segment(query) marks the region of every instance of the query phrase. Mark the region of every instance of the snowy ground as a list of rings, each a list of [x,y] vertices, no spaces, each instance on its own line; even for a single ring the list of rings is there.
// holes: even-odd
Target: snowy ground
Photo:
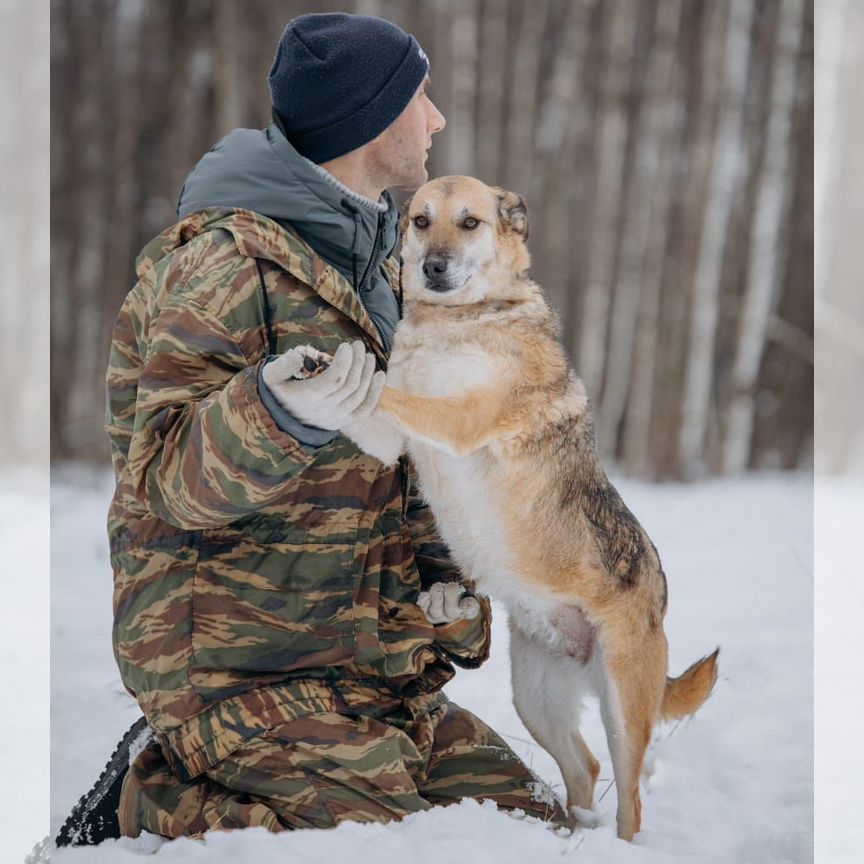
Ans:
[[[813,861],[812,485],[809,478],[768,476],[684,486],[619,483],[623,496],[655,540],[670,582],[670,604],[666,624],[673,675],[719,644],[721,675],[714,697],[691,721],[658,730],[643,783],[643,830],[631,846],[614,838],[615,791],[606,778],[599,786],[601,827],[567,837],[472,802],[427,812],[390,826],[345,825],[330,832],[306,831],[274,836],[256,830],[160,844],[152,838],[56,852],[51,860],[63,864],[140,862],[158,846],[155,859],[166,862],[330,862],[342,856],[384,864],[465,861],[475,864],[558,860],[562,856],[595,864],[658,864],[662,862],[719,862],[726,864],[790,864]],[[121,733],[139,715],[119,683],[110,648],[110,573],[104,537],[104,518],[111,487],[106,475],[55,472],[52,500],[52,749],[51,828],[53,834],[79,795],[92,784]],[[462,671],[448,688],[450,697],[491,723],[542,777],[560,789],[560,777],[550,756],[533,744],[511,705],[504,613],[497,609],[492,658],[480,671]],[[584,735],[602,763],[602,779],[612,775],[596,704],[588,704]],[[846,862],[842,854],[824,861]]]
[[[815,523],[817,589],[815,611],[815,674],[816,726],[815,733],[816,831],[816,862],[830,864],[850,864],[864,860],[864,794],[860,778],[864,775],[864,665],[861,661],[861,634],[864,617],[864,588],[860,554],[862,527],[864,523],[864,479],[819,477],[816,484]]]
[[[49,793],[49,627],[48,472],[30,469],[0,470],[0,546],[2,550],[3,576],[2,627],[0,631],[0,666],[2,673],[0,725],[0,863],[18,864],[32,845],[48,828],[46,805]]]

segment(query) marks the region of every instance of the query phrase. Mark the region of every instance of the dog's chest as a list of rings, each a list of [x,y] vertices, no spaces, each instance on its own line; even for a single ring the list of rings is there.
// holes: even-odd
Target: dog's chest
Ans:
[[[479,591],[501,598],[513,590],[514,573],[499,499],[501,486],[500,464],[488,447],[461,457],[409,438],[408,448],[418,472],[422,493],[435,515],[440,533],[464,574],[475,581]],[[440,334],[421,334],[405,330],[399,331],[388,371],[388,382],[408,392],[434,397],[450,396],[486,386],[499,381],[500,371],[492,357],[479,346],[468,342],[441,344]],[[400,344],[399,334],[410,337]]]
[[[388,369],[388,383],[411,393],[428,396],[445,396],[461,393],[490,384],[495,380],[496,366],[492,358],[478,346],[467,343],[430,347],[400,344],[397,330],[397,339]]]
[[[497,473],[500,467],[492,454],[485,449],[465,457],[456,457],[421,443],[409,441],[409,449],[417,470],[423,495],[434,513],[441,535],[464,574],[475,581],[478,590],[502,599],[505,587],[513,587],[513,566],[498,499]]]

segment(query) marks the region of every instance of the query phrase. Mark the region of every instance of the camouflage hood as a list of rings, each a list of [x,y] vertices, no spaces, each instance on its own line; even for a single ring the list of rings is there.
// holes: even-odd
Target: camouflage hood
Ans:
[[[398,213],[391,195],[386,191],[376,203],[348,189],[325,170],[299,155],[275,125],[271,124],[264,130],[236,129],[220,140],[198,163],[186,179],[178,204],[179,218],[210,207],[246,209],[266,216],[296,232],[313,250],[351,282],[380,329],[389,348],[399,315],[398,307],[379,267],[382,262],[393,254],[399,239]]]

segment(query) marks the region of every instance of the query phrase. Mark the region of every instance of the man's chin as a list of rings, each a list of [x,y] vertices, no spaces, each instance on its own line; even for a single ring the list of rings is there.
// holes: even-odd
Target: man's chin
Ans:
[[[425,164],[421,169],[412,173],[411,177],[399,178],[395,180],[390,187],[391,188],[409,192],[414,192],[430,179]]]

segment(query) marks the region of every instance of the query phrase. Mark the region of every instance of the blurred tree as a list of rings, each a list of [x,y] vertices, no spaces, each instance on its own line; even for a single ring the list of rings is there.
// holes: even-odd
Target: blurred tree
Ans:
[[[190,167],[218,138],[237,125],[262,126],[269,121],[267,74],[281,29],[297,13],[346,9],[386,16],[415,34],[432,59],[432,95],[449,120],[429,158],[430,174],[469,173],[522,193],[528,201],[534,274],[560,312],[564,342],[595,403],[600,447],[624,471],[647,478],[689,478],[756,467],[792,468],[809,465],[812,457],[812,199],[813,9],[809,0],[540,0],[528,4],[514,0],[357,0],[353,3],[250,0],[52,0],[52,344],[55,360],[51,404],[54,458],[106,458],[102,423],[103,375],[113,318],[133,280],[133,254],[173,220],[175,199]]]

